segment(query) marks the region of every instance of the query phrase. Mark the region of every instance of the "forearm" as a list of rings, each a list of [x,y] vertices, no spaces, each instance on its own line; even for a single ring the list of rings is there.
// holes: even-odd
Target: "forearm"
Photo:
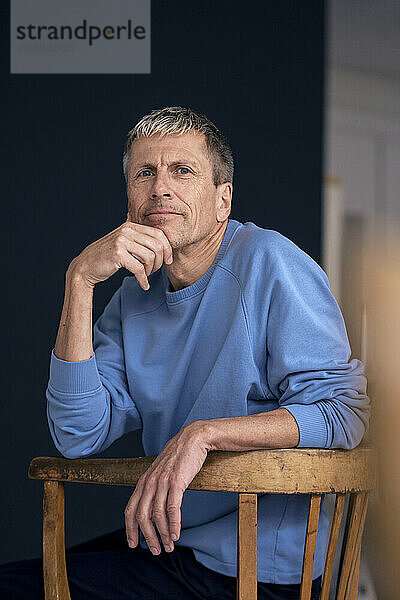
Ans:
[[[213,419],[197,422],[201,432],[201,436],[207,450],[244,451],[258,449],[289,448],[296,447],[299,441],[299,430],[295,419],[286,409],[280,408],[273,411],[246,416]]]
[[[93,288],[86,283],[74,268],[72,262],[67,271],[65,279],[65,294],[63,308],[54,350],[56,357],[66,361],[75,362],[89,359],[93,355],[92,332]]]

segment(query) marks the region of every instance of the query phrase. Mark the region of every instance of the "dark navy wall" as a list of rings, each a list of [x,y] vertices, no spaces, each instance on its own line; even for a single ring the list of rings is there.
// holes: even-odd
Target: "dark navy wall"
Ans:
[[[232,217],[281,231],[319,261],[321,229],[321,153],[323,90],[323,1],[254,0],[246,3],[227,0],[152,0],[152,72],[148,75],[9,75],[9,13],[5,2],[1,6],[1,87],[3,140],[1,160],[2,172],[1,236],[2,313],[2,383],[0,461],[2,477],[0,563],[41,554],[42,483],[26,478],[30,458],[41,455],[58,455],[50,437],[45,416],[45,399],[50,353],[55,341],[63,302],[65,272],[70,261],[87,245],[121,224],[126,215],[126,199],[121,164],[122,148],[127,131],[149,110],[168,105],[188,106],[207,115],[225,132],[232,146],[236,163]],[[70,545],[123,525],[123,511],[132,490],[86,485],[66,485],[67,541]],[[123,269],[95,290],[94,318],[98,317],[127,272]],[[141,455],[140,436],[135,432],[116,442],[103,456]]]

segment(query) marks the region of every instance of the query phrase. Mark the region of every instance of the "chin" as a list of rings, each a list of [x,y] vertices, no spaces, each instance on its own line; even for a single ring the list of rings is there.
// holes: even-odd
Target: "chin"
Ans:
[[[176,248],[180,247],[182,240],[178,239],[180,238],[179,233],[173,230],[174,229],[167,224],[158,224],[156,225],[152,225],[152,227],[162,230],[165,235],[167,238],[170,244],[173,249]]]
[[[177,231],[177,228],[172,226],[168,223],[157,223],[157,225],[153,225],[151,226],[164,232],[172,248],[175,249],[182,248],[188,244],[187,236],[182,228]]]

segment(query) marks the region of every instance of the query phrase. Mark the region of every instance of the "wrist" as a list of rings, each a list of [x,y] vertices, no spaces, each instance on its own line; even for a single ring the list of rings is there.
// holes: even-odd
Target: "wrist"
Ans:
[[[212,424],[212,420],[198,420],[186,425],[189,434],[192,441],[199,443],[204,450],[209,451],[215,449],[213,446],[213,438],[214,428]]]
[[[210,420],[205,420],[201,421],[194,421],[185,426],[185,428],[190,437],[191,443],[198,443],[202,448],[208,452],[213,449],[212,444],[212,427],[210,424]]]
[[[69,286],[74,289],[80,289],[93,293],[94,285],[88,283],[84,275],[82,268],[80,264],[75,262],[75,258],[70,264],[67,270],[66,275],[66,281]]]

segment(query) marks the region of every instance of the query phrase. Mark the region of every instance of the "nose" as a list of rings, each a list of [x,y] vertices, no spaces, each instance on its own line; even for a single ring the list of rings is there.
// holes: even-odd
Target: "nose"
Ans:
[[[170,197],[171,193],[169,179],[168,174],[157,170],[157,173],[153,179],[153,183],[151,193],[152,198],[162,197]]]

